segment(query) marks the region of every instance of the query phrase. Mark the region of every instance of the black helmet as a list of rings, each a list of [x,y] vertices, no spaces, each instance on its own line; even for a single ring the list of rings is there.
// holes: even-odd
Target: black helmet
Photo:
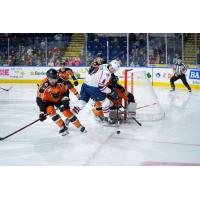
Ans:
[[[182,60],[182,57],[180,56],[176,59],[178,59]]]
[[[46,72],[47,78],[55,79],[58,79],[58,72],[54,69],[50,69]]]

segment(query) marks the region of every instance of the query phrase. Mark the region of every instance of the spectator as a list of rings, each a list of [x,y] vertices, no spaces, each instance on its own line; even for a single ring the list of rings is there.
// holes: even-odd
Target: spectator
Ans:
[[[88,61],[88,66],[90,66],[92,62],[94,59],[94,58],[90,52],[89,52],[87,57]]]
[[[60,66],[61,62],[60,63],[59,59],[57,59],[54,64],[54,66]]]
[[[79,57],[76,57],[75,60],[74,64],[76,65],[74,66],[80,66],[81,65],[81,61]]]
[[[28,56],[32,56],[33,50],[30,46],[27,51]]]

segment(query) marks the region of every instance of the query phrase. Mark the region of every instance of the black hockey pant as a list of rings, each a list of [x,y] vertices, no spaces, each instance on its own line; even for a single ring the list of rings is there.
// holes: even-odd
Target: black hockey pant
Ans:
[[[175,84],[173,83],[179,79],[181,79],[183,83],[188,90],[192,90],[191,89],[186,79],[186,78],[185,74],[180,74],[182,75],[175,76],[175,75],[171,77],[170,81],[172,89],[175,89]]]

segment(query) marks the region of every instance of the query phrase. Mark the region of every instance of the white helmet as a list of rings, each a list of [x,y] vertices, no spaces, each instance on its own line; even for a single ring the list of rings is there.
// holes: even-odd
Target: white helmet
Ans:
[[[119,61],[115,60],[112,60],[110,63],[111,67],[116,71],[118,71],[120,67],[120,65]]]

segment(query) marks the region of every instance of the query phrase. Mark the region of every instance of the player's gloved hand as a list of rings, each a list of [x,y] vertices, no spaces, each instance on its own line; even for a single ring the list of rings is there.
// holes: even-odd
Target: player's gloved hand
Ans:
[[[113,90],[113,92],[112,90],[109,94],[112,98],[117,100],[118,98],[119,100],[119,97],[117,93]]]
[[[125,88],[121,87],[121,90],[120,88],[121,93],[125,93]]]
[[[76,81],[78,80],[74,81],[74,85],[77,86],[78,86],[78,81]]]
[[[66,96],[61,99],[62,104],[65,103],[69,103],[70,99],[70,98]]]
[[[47,118],[45,113],[44,112],[40,112],[39,116],[39,120],[42,121],[46,120],[46,118]]]

